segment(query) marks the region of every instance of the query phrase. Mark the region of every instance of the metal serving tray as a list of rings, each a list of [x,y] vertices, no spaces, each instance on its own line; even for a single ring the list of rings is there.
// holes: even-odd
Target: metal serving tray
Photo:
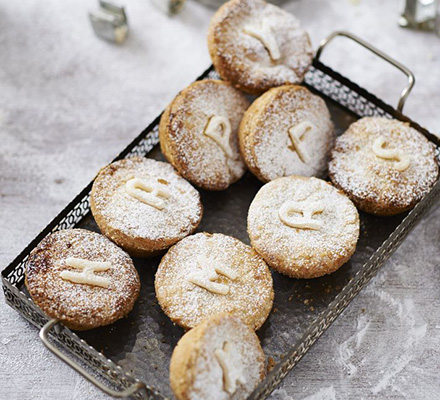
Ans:
[[[108,326],[84,332],[74,333],[54,320],[49,320],[30,299],[24,287],[25,264],[31,250],[48,234],[57,230],[78,227],[98,231],[89,208],[90,183],[23,251],[1,274],[6,301],[26,319],[41,329],[40,338],[53,352],[105,392],[112,396],[161,399],[172,397],[169,381],[169,361],[174,347],[184,332],[167,318],[157,303],[154,288],[154,275],[160,258],[134,260],[140,275],[142,286],[140,298],[128,317]],[[438,181],[430,192],[409,213],[383,218],[361,213],[361,233],[356,252],[350,261],[331,275],[311,280],[295,280],[273,272],[275,295],[274,307],[268,319],[258,333],[270,365],[276,364],[251,396],[251,400],[266,398],[367,283],[439,196],[440,186]],[[334,36],[345,36],[368,48],[407,74],[409,83],[402,93],[398,108],[401,109],[414,81],[412,74],[403,66],[354,36],[344,32],[337,32],[322,42],[312,66],[306,76],[305,85],[325,99],[339,135],[357,118],[365,116],[383,116],[408,122],[438,146],[440,140],[395,109],[321,63],[319,58],[323,48]],[[246,220],[248,208],[254,196],[262,184],[248,172],[241,180],[223,192],[200,191],[205,212],[199,231],[220,232],[234,236],[247,243]],[[163,160],[158,145],[158,130],[159,116],[114,160],[139,155]],[[218,77],[211,66],[199,79]]]

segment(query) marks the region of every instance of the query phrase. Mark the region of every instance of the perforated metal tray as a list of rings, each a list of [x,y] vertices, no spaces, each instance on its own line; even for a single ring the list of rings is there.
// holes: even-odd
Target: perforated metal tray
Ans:
[[[24,288],[24,274],[26,261],[31,250],[46,236],[53,231],[75,227],[98,231],[89,208],[90,183],[23,251],[1,274],[6,301],[25,318],[39,328],[43,343],[61,358],[108,394],[117,397],[153,398],[164,399],[172,396],[169,384],[168,368],[172,350],[184,332],[164,315],[157,303],[154,290],[154,273],[161,258],[134,260],[140,275],[142,286],[140,299],[128,317],[112,325],[85,332],[75,333],[64,327],[55,320],[49,320],[30,299]],[[357,249],[351,260],[332,275],[312,280],[294,280],[273,272],[275,295],[274,309],[258,334],[267,357],[276,365],[249,398],[265,399],[368,282],[427,210],[439,196],[440,186],[438,181],[430,192],[408,213],[392,217],[382,218],[361,213],[361,234]],[[321,63],[319,57],[326,43],[337,35],[346,36],[365,46],[406,73],[409,80],[399,103],[400,110],[413,84],[413,76],[407,69],[354,36],[340,32],[332,35],[323,42],[305,79],[305,85],[325,99],[339,135],[357,118],[365,116],[383,116],[408,122],[438,146],[439,142],[437,138],[390,106]],[[201,192],[205,212],[199,231],[220,232],[237,237],[247,243],[246,218],[249,205],[262,184],[248,172],[241,180],[223,192]],[[159,116],[114,160],[137,155],[163,159],[158,146],[158,130]],[[211,66],[199,79],[218,77]]]

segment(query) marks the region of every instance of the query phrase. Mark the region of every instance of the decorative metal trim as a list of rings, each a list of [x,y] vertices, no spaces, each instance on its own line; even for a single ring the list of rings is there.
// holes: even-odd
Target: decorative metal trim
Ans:
[[[273,390],[296,364],[374,275],[423,215],[440,195],[440,182],[417,205],[350,282],[342,290],[324,313],[313,323],[294,348],[281,360],[252,394],[250,399],[262,399],[269,395]],[[15,259],[2,273],[3,289],[7,303],[31,323],[41,329],[49,320],[26,294],[18,289],[24,283],[25,265],[30,252],[44,237],[54,231],[73,227],[90,212],[89,197],[92,184],[91,182]],[[305,84],[312,90],[342,107],[358,117],[375,115],[398,119],[409,123],[436,144],[440,144],[439,139],[393,108],[320,62],[315,60],[305,79]],[[61,346],[71,352],[84,364],[90,367],[118,389],[125,389],[139,381],[85,342],[69,329],[63,327],[56,331],[52,330],[49,336]],[[144,131],[117,156],[115,160],[133,156],[145,156],[158,142],[158,125],[161,117],[159,115]],[[146,391],[137,393],[134,398],[165,399],[155,388],[146,386]],[[212,66],[197,79],[219,78]]]

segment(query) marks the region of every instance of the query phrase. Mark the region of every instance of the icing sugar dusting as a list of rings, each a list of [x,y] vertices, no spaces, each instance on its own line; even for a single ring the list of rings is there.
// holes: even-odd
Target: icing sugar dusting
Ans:
[[[181,238],[192,232],[201,220],[202,212],[199,193],[187,182],[177,174],[170,164],[149,159],[136,157],[118,161],[106,167],[100,172],[93,185],[92,196],[97,210],[105,220],[109,227],[131,236],[155,240],[166,238]],[[165,188],[169,198],[161,198],[163,208],[159,209],[137,199],[128,193],[125,186],[127,182],[134,178],[141,179]]]
[[[51,317],[59,318],[68,325],[100,326],[111,323],[127,314],[132,308],[139,293],[140,283],[138,275],[129,256],[121,249],[105,237],[100,234],[81,229],[70,229],[56,232],[45,238],[32,252],[26,267],[26,285],[33,300]],[[104,271],[96,271],[95,275],[106,279],[110,283],[106,288],[85,284],[75,283],[62,279],[60,275],[62,271],[76,271],[66,264],[66,260],[70,257],[78,258],[96,262],[110,263],[111,267]]]
[[[408,207],[422,198],[430,189],[437,179],[439,171],[436,155],[435,146],[417,131],[405,123],[395,120],[373,117],[365,117],[353,123],[345,133],[337,138],[329,166],[329,170],[332,181],[338,186],[355,198],[364,199],[369,199],[379,204],[383,203],[401,208]],[[410,160],[409,167],[402,171],[395,170],[396,161],[378,158],[373,150],[373,144],[380,137],[385,138],[390,147],[405,154]]]
[[[248,220],[248,232],[253,245],[265,258],[269,265],[278,266],[282,264],[283,268],[297,272],[316,268],[325,270],[325,266],[332,263],[341,258],[349,257],[354,250],[359,234],[359,222],[357,210],[348,198],[328,183],[316,178],[305,178],[293,176],[277,179],[268,183],[262,187],[255,197],[249,209]],[[323,204],[323,212],[313,215],[314,220],[321,225],[320,230],[300,229],[293,228],[283,223],[279,217],[278,212],[286,200],[316,202]]]
[[[288,175],[316,176],[321,177],[326,174],[328,158],[335,139],[334,127],[327,106],[323,100],[306,89],[296,86],[285,86],[272,89],[257,99],[247,112],[251,113],[249,125],[244,124],[245,140],[246,158],[250,158],[262,177],[267,181]],[[298,140],[301,153],[294,147],[289,134],[289,130],[305,123],[309,124]]]
[[[341,366],[346,372],[350,378],[354,376],[357,372],[362,363],[359,359],[359,355],[361,354],[360,348],[364,337],[368,331],[370,326],[370,322],[365,315],[360,315],[357,320],[357,329],[356,333],[340,344],[338,348],[339,358],[338,362]]]
[[[213,36],[216,48],[209,48],[215,66],[217,57],[225,64],[225,68],[231,76],[223,76],[228,80],[237,80],[243,87],[265,89],[287,83],[298,83],[302,81],[304,75],[312,61],[313,53],[308,34],[301,28],[298,20],[291,14],[273,5],[260,0],[234,0],[229,2],[216,13],[211,22],[209,34]],[[246,32],[258,30],[262,24],[269,27],[279,53],[279,57],[272,58],[271,54],[260,39]]]
[[[398,315],[401,320],[405,321],[406,326],[405,327],[408,333],[408,337],[404,342],[399,344],[400,354],[389,362],[387,364],[385,369],[380,376],[376,384],[371,389],[372,394],[377,394],[381,392],[393,383],[393,382],[400,374],[411,362],[417,352],[417,348],[420,342],[426,335],[429,326],[425,323],[420,325],[416,325],[416,314],[414,308],[414,301],[408,298],[403,301],[403,303],[397,302],[390,296],[383,296],[384,291],[379,290],[379,291],[372,292],[377,295],[383,300],[387,301],[391,305],[397,308]]]
[[[330,386],[325,388],[321,389],[312,395],[305,398],[302,400],[337,400],[336,393],[336,392],[333,386]]]
[[[210,326],[200,340],[200,350],[195,367],[195,379],[191,393],[191,399],[196,400],[216,399],[221,400],[235,399],[236,400],[246,398],[260,381],[262,368],[264,364],[264,359],[256,335],[240,321],[233,317],[229,316],[221,319],[220,323]],[[228,361],[229,375],[235,379],[239,377],[236,381],[235,393],[230,394],[225,390],[223,370],[215,354],[217,350],[224,348],[226,342],[233,350],[228,355]]]
[[[169,107],[169,120],[165,121],[166,129],[161,120],[161,130],[165,129],[167,133],[160,134],[161,146],[165,146],[174,155],[170,160],[184,177],[197,185],[210,189],[220,187],[224,189],[243,175],[245,171],[245,165],[239,153],[237,131],[243,115],[249,104],[244,95],[225,82],[213,80],[203,80],[192,84],[177,96]],[[209,123],[213,117],[220,120],[227,119],[230,127],[230,131],[228,143],[222,143],[223,147],[229,149],[226,153],[213,138],[204,134]],[[167,118],[166,112],[162,118]],[[220,133],[215,136],[220,137]]]
[[[267,266],[258,254],[249,246],[232,237],[220,234],[212,234],[200,233],[184,239],[171,248],[163,258],[156,274],[155,286],[157,298],[165,313],[184,327],[191,327],[195,326],[207,317],[222,312],[237,313],[242,319],[256,329],[264,322],[272,307],[273,297],[273,284],[271,275]],[[216,294],[191,282],[188,277],[193,276],[202,268],[210,268],[206,263],[197,263],[199,255],[209,259],[214,259],[217,266],[223,265],[236,273],[235,279],[219,274],[215,282],[227,286],[230,290],[225,294]]]

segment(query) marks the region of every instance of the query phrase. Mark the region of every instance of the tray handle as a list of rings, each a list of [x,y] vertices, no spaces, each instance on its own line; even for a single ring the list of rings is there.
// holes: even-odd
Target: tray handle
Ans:
[[[358,37],[348,32],[344,31],[336,31],[321,41],[315,57],[318,61],[322,53],[325,48],[335,37],[340,36],[350,39],[359,44],[365,48],[369,50],[395,67],[401,71],[406,75],[408,79],[406,87],[402,91],[399,100],[397,108],[398,112],[402,112],[405,102],[415,83],[415,78],[413,73],[406,67],[385,53]]]
[[[63,361],[102,391],[111,396],[117,398],[123,398],[131,396],[140,390],[146,389],[145,384],[140,381],[121,391],[115,391],[100,382],[83,368],[59,350],[49,341],[48,336],[51,329],[60,325],[60,321],[56,319],[51,319],[40,330],[39,336],[44,345],[56,356]]]

